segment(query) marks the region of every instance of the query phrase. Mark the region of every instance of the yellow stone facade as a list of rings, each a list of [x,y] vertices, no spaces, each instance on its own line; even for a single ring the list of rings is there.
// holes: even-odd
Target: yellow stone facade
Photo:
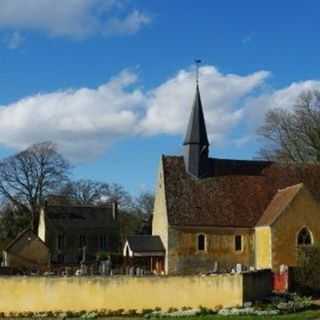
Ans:
[[[268,225],[264,227],[259,227],[255,228],[255,265],[257,269],[267,269],[272,268],[272,254],[271,229]]]
[[[250,229],[205,228],[198,229],[186,228],[180,229],[169,227],[168,273],[173,274],[186,274],[206,272],[213,269],[217,262],[220,270],[231,270],[236,264],[240,264],[248,266],[254,266],[253,247],[254,233]],[[204,251],[199,251],[197,244],[199,234],[204,234],[206,243]],[[235,236],[241,236],[242,245],[242,249],[237,251],[235,247]]]
[[[303,187],[289,206],[279,217],[273,224],[271,227],[272,253],[272,269],[277,270],[282,263],[291,266],[295,266],[297,263],[297,256],[298,252],[297,247],[297,237],[299,232],[303,227],[307,227],[311,233],[313,242],[320,241],[320,206],[318,202],[316,202],[307,189]]]
[[[168,224],[166,204],[165,187],[163,169],[163,161],[160,161],[160,166],[158,175],[158,179],[155,198],[153,215],[152,228],[152,234],[160,236],[163,244],[166,251],[165,262],[165,270],[168,271]]]

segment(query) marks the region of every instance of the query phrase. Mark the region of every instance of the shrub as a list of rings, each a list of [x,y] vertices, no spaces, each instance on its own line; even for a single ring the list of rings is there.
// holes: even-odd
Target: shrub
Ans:
[[[143,314],[141,315],[146,315],[152,313],[153,311],[153,309],[143,309],[141,313]]]
[[[129,309],[127,313],[129,317],[130,316],[136,316],[138,314],[136,309]]]
[[[199,315],[208,315],[216,313],[216,311],[210,309],[202,306],[199,306],[199,310],[200,310],[198,314]]]
[[[81,317],[81,319],[96,319],[97,317],[97,313],[95,312],[88,312],[90,313],[83,314]]]
[[[183,311],[187,311],[193,309],[190,307],[183,306],[181,309]]]
[[[298,267],[294,271],[293,276],[294,274],[294,280],[296,289],[300,292],[305,294],[320,293],[320,274],[319,270],[320,260],[320,243],[314,244],[316,245],[299,248],[298,255]]]

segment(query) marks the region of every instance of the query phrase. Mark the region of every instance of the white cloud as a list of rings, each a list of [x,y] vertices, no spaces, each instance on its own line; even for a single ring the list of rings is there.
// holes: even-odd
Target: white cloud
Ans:
[[[126,34],[133,34],[137,32],[145,25],[150,23],[152,19],[148,16],[142,13],[137,10],[134,10],[134,11],[130,13],[125,17],[121,19],[120,18],[116,18],[110,19],[110,20],[107,24],[105,33],[108,35],[112,35],[117,34],[121,35]]]
[[[9,35],[9,36],[6,40],[6,44],[9,49],[16,49],[20,47],[24,41],[24,39],[22,35],[18,32],[16,31]]]
[[[267,92],[256,97],[253,97],[248,100],[244,109],[245,116],[244,118],[248,120],[247,123],[253,134],[255,134],[255,130],[263,123],[264,117],[267,111],[274,108],[280,108],[288,110],[292,110],[298,97],[304,92],[310,90],[316,89],[320,90],[320,81],[306,80],[308,81],[295,82],[284,88]]]
[[[30,0],[1,0],[0,5],[0,29],[28,30],[45,32],[53,36],[67,36],[75,38],[82,38],[99,33],[103,34],[105,30],[105,26],[108,21],[113,21],[114,17],[114,11],[123,10],[126,6],[127,0]],[[117,19],[117,23],[113,29],[114,34],[120,32],[135,33],[143,24],[143,20],[132,28],[128,27],[128,17],[139,15],[137,16],[141,18],[150,19],[145,15],[137,11],[132,11],[128,16],[123,19]]]
[[[59,145],[62,152],[69,158],[83,161],[95,157],[105,150],[108,145],[121,136],[130,135],[134,129],[137,121],[137,109],[144,103],[144,95],[137,89],[128,91],[127,87],[136,82],[135,74],[125,71],[105,84],[95,89],[84,88],[77,90],[70,90],[32,96],[28,97],[17,102],[0,108],[0,143],[19,150],[24,148],[33,143],[46,140],[54,141]]]
[[[200,86],[209,135],[212,136],[224,135],[232,126],[239,122],[242,118],[243,109],[238,107],[239,101],[249,95],[257,88],[263,84],[269,73],[265,71],[261,71],[245,76],[241,76],[234,74],[222,74],[214,66],[204,66],[200,68]],[[141,122],[140,127],[140,131],[146,134],[157,134],[161,133],[180,134],[184,132],[190,112],[195,89],[194,71],[190,69],[180,71],[176,76],[159,86],[149,93],[149,106],[145,117]]]
[[[7,105],[0,107],[0,144],[19,150],[37,142],[48,140],[56,142],[66,157],[78,162],[95,158],[105,151],[109,146],[120,138],[131,136],[149,136],[162,134],[177,135],[184,134],[191,108],[195,89],[194,70],[191,68],[180,71],[174,76],[158,86],[148,91],[144,91],[140,88],[136,72],[124,71],[104,84],[94,89],[84,88],[37,94]],[[212,66],[202,66],[200,70],[200,86],[208,130],[209,138],[216,143],[226,138],[235,127],[241,126],[241,134],[233,141],[233,145],[242,147],[251,142],[257,127],[261,125],[266,111],[273,107],[291,108],[299,94],[306,89],[320,88],[320,82],[314,81],[299,82],[278,90],[265,90],[265,84],[270,72],[260,71],[248,75],[224,74]]]

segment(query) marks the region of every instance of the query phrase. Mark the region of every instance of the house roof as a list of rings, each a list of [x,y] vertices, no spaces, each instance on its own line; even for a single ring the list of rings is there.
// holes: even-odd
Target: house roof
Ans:
[[[35,240],[40,241],[43,245],[47,247],[47,245],[33,232],[28,228],[26,229],[17,235],[17,237],[10,242],[6,247],[4,250],[5,251],[9,252],[9,251],[17,253],[18,252],[25,247],[28,243],[29,242]]]
[[[135,236],[129,236],[127,240],[128,243],[130,248],[133,252],[164,252],[165,250],[161,240],[159,236],[147,235],[137,235]]]
[[[113,209],[112,205],[103,207],[89,206],[81,206],[59,205],[47,205],[45,208],[45,212],[46,218],[49,223],[55,227],[60,230],[65,230],[84,228],[84,229],[93,228],[103,228],[112,226],[115,222],[113,215]]]
[[[257,224],[257,226],[267,226],[272,224],[279,216],[290,204],[302,188],[303,184],[301,183],[296,185],[290,186],[286,188],[278,190],[278,191],[273,198],[267,207]]]
[[[216,159],[210,159],[210,174],[208,178],[202,179],[195,179],[186,173],[183,158],[175,156],[162,156],[167,209],[169,224],[173,226],[191,226],[200,227],[205,226],[228,227],[255,227],[272,199],[280,189],[303,182],[306,187],[316,199],[320,200],[320,166],[310,165],[304,167],[286,166],[263,161],[251,161]]]

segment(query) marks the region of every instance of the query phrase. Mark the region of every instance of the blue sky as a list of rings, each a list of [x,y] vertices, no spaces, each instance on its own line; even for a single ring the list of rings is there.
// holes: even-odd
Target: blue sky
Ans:
[[[181,144],[194,93],[194,73],[193,60],[200,57],[204,61],[200,71],[200,85],[211,143],[211,156],[248,159],[255,156],[260,143],[255,134],[256,130],[262,123],[265,112],[273,107],[291,108],[298,95],[304,90],[320,88],[319,75],[320,44],[318,40],[320,29],[318,14],[320,3],[312,0],[305,3],[298,1],[207,1],[87,0],[1,0],[0,8],[0,156],[4,157],[41,140],[52,140],[58,143],[61,152],[75,164],[75,178],[89,178],[122,184],[133,194],[154,188],[160,154],[181,154]]]

